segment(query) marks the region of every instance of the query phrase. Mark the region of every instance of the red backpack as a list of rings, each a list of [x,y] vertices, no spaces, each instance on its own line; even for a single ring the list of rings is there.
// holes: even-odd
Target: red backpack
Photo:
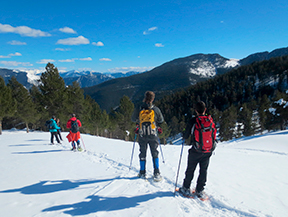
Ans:
[[[194,132],[193,134],[195,143],[195,147],[197,151],[204,153],[209,153],[213,151],[216,147],[216,133],[217,131],[215,125],[211,116],[210,115],[208,116],[200,116],[196,117],[196,122]]]

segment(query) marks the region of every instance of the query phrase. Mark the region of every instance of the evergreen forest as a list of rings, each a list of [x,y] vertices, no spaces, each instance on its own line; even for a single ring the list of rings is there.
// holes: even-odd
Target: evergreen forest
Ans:
[[[160,125],[164,132],[160,136],[164,143],[166,138],[175,136],[183,131],[187,123],[194,114],[194,103],[201,100],[207,104],[207,114],[211,114],[216,124],[219,133],[218,137],[221,141],[225,141],[244,136],[249,136],[267,131],[281,130],[286,129],[288,118],[288,92],[288,56],[282,56],[240,67],[229,72],[205,81],[200,82],[185,89],[176,91],[155,102],[162,112],[166,123]],[[28,90],[13,77],[6,86],[4,79],[0,76],[0,135],[3,129],[15,128],[31,130],[41,130],[46,131],[45,122],[54,115],[59,118],[62,131],[67,131],[66,123],[73,112],[82,123],[81,132],[99,136],[127,140],[134,140],[134,132],[135,124],[130,120],[134,109],[134,104],[126,95],[122,97],[116,110],[112,110],[108,113],[99,106],[89,95],[85,96],[77,81],[67,87],[59,74],[58,70],[53,64],[48,63],[39,80],[39,85],[35,86]]]

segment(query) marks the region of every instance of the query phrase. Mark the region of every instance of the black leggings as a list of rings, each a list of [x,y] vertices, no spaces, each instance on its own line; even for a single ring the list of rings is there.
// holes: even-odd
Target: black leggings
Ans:
[[[55,137],[57,142],[60,143],[60,140],[59,140],[57,132],[50,132],[51,134],[51,141],[52,145],[54,141],[54,135]]]
[[[199,175],[197,180],[196,191],[200,192],[200,191],[204,190],[204,186],[206,185],[207,175],[207,170],[209,165],[209,161],[212,154],[213,153],[199,153],[195,151],[192,149],[189,150],[189,151],[187,168],[185,174],[186,175],[184,181],[183,186],[187,188],[190,188],[191,183],[193,179],[195,170],[198,164],[199,164],[200,168]]]

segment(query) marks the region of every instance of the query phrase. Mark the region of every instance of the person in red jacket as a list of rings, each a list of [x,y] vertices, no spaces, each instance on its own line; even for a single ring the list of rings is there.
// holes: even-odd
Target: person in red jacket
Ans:
[[[80,121],[80,120],[77,119],[75,114],[70,115],[72,116],[68,121],[66,125],[67,128],[71,130],[70,131],[68,135],[66,136],[69,142],[71,142],[72,145],[72,149],[70,150],[76,150],[75,142],[77,143],[77,147],[78,151],[82,151],[82,149],[80,145],[80,134],[79,127],[83,126],[82,125]]]

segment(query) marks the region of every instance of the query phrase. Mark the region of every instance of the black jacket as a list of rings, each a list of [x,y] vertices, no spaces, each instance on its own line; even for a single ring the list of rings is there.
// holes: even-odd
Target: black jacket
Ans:
[[[196,117],[193,117],[187,124],[185,128],[185,131],[183,133],[183,139],[187,140],[189,137],[190,136],[194,133],[194,130],[196,122]],[[193,142],[191,138],[190,145],[193,145]]]

